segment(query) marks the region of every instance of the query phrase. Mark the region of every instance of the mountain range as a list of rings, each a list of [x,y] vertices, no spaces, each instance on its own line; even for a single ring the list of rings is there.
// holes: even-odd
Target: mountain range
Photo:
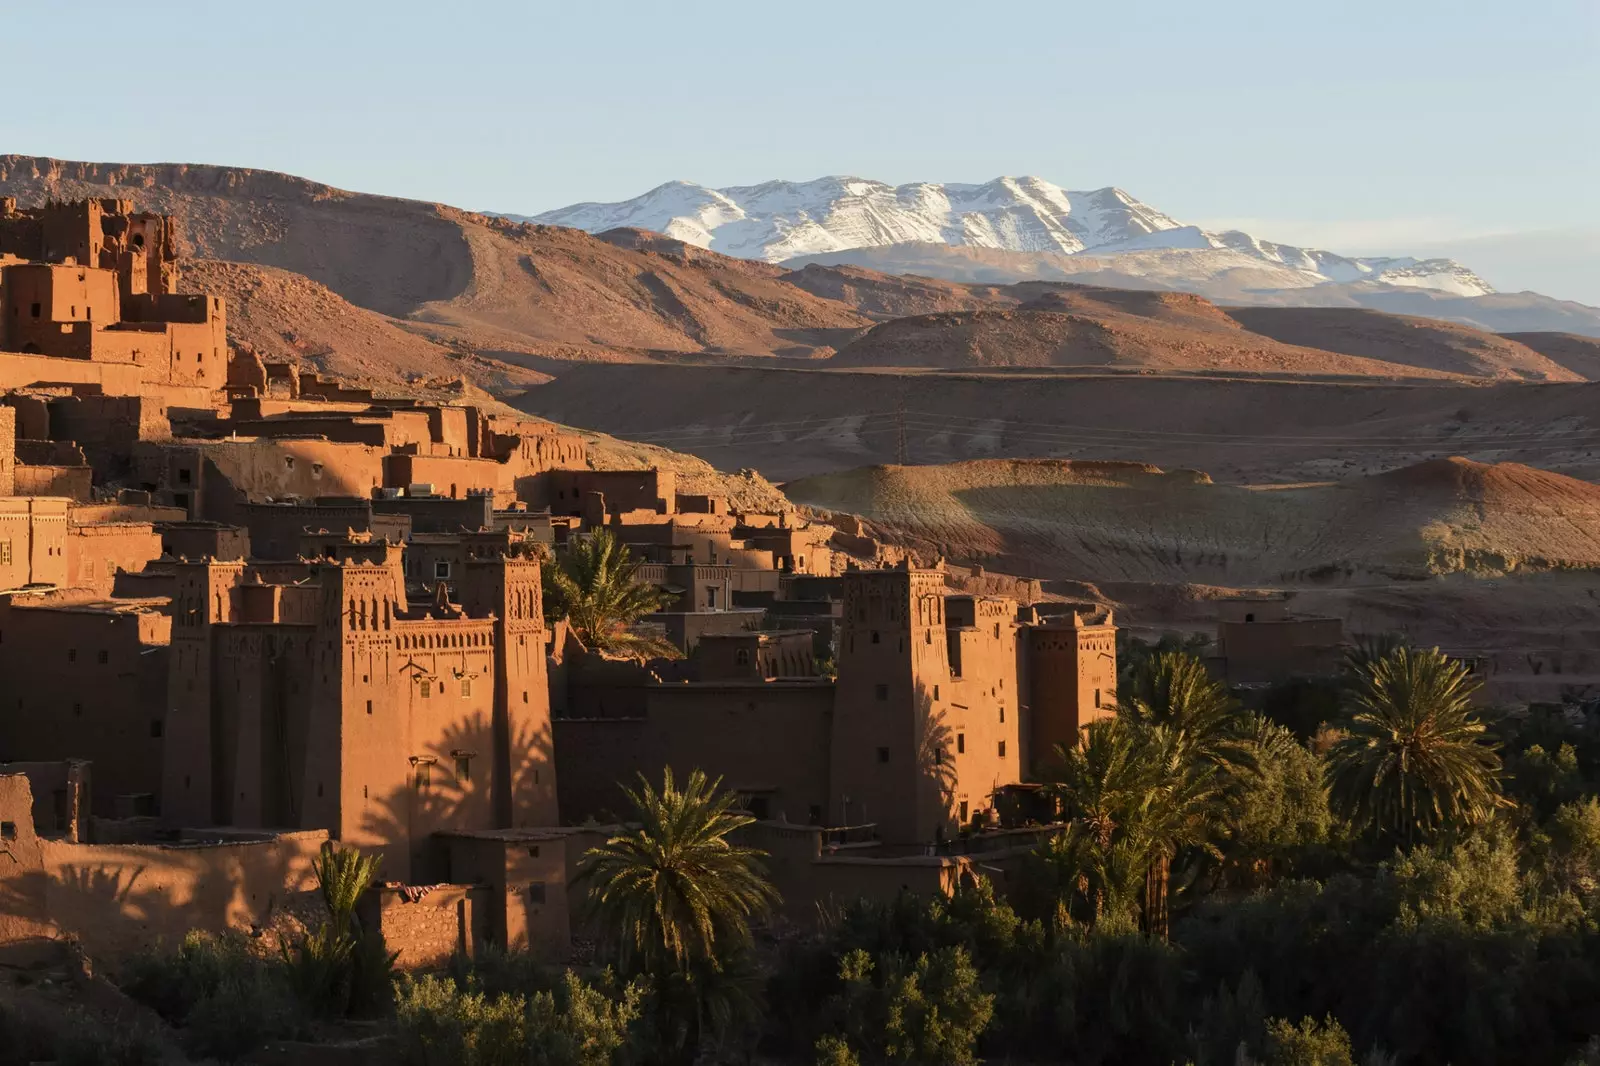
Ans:
[[[731,256],[778,263],[801,259],[816,263],[843,251],[933,245],[1041,254],[1053,259],[1083,255],[1098,260],[1132,255],[1199,265],[1214,274],[1219,262],[1235,268],[1264,267],[1266,288],[1291,289],[1363,283],[1384,288],[1425,289],[1462,297],[1486,296],[1495,290],[1465,266],[1452,260],[1402,257],[1356,258],[1264,240],[1237,230],[1214,232],[1180,222],[1114,186],[1090,191],[1070,191],[1037,177],[1002,177],[983,184],[913,183],[896,186],[854,177],[833,176],[806,182],[773,181],[751,186],[714,189],[686,181],[669,182],[631,200],[614,203],[582,203],[517,220],[578,228],[597,233],[617,228],[645,229]]]

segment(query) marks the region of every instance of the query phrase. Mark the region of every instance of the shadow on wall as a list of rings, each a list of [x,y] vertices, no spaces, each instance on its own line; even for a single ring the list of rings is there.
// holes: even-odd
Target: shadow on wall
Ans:
[[[327,834],[307,831],[259,841],[205,844],[102,846],[38,840],[38,865],[0,874],[0,941],[25,934],[66,936],[79,940],[90,953],[117,957],[163,943],[174,946],[192,928],[214,932],[233,929],[276,941],[321,907],[309,863]]]
[[[510,743],[496,743],[496,728],[483,714],[477,713],[447,727],[435,743],[413,761],[405,784],[369,801],[361,822],[361,837],[377,850],[407,849],[408,879],[413,884],[437,883],[450,877],[447,849],[432,835],[443,830],[476,830],[530,826],[529,812],[541,809],[540,796],[550,795],[549,806],[553,811],[553,749],[548,725],[538,728],[522,725]],[[397,880],[402,869],[398,862],[388,862],[379,871],[380,879]],[[496,751],[510,752],[510,758],[495,767]],[[509,785],[502,794],[497,784],[503,780]]]
[[[957,774],[954,759],[954,732],[949,725],[946,713],[937,707],[927,686],[919,680],[914,691],[914,728],[917,810],[916,826],[919,842],[946,838],[955,824]]]

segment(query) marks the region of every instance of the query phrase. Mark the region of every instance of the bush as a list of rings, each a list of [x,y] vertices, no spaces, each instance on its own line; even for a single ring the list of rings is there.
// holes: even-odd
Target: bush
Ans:
[[[639,1016],[642,996],[638,985],[629,985],[616,1000],[568,972],[556,990],[535,992],[530,996],[505,991],[490,995],[471,985],[462,988],[449,978],[426,976],[420,979],[401,978],[395,990],[401,1061],[420,1066],[496,1066],[527,1063],[542,1066],[607,1066],[624,1060]]]
[[[230,1061],[240,1058],[268,1040],[302,1035],[306,1025],[282,966],[252,953],[247,942],[235,935],[214,936],[191,931],[176,953],[146,952],[130,961],[121,976],[122,987],[129,995],[157,1011],[163,1018],[184,1029],[184,1043],[192,1053]]]
[[[1337,1022],[1330,1017],[1319,1023],[1305,1017],[1297,1026],[1281,1019],[1274,1019],[1267,1025],[1266,1046],[1266,1066],[1354,1066],[1349,1036]]]

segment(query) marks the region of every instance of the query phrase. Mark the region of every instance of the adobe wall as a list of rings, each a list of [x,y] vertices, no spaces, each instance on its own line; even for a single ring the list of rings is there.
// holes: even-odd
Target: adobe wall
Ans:
[[[68,570],[66,552],[68,499],[12,496],[0,498],[0,590],[15,589],[31,584],[65,585]]]
[[[42,384],[66,383],[99,385],[105,393],[116,395],[139,395],[145,391],[147,377],[145,369],[132,363],[107,363],[4,351],[0,353],[0,390],[11,391]]]
[[[941,784],[949,791],[950,824],[944,832],[968,825],[976,814],[994,808],[994,790],[1022,779],[1017,667],[1018,661],[1014,601],[1000,597],[951,597],[946,600],[949,622],[947,630],[948,672],[942,680],[930,659],[922,667],[933,699],[932,719],[924,744],[943,745],[945,765],[953,778]]]
[[[507,830],[446,834],[441,841],[447,850],[450,876],[459,881],[486,885],[489,941],[507,950],[525,948],[543,957],[564,958],[570,946],[569,863],[567,836],[561,832]]]
[[[1083,728],[1095,721],[1115,714],[1117,665],[1114,626],[1081,626],[1059,622],[1050,622],[1026,629],[1026,698],[1030,719],[1028,762],[1031,774],[1036,778],[1056,760],[1056,747],[1077,745]]]
[[[622,790],[636,788],[639,774],[659,786],[663,767],[670,766],[680,780],[696,768],[721,779],[724,788],[764,801],[767,817],[785,816],[798,823],[824,819],[828,804],[829,742],[833,713],[833,686],[825,681],[730,684],[656,684],[645,690],[645,715],[632,718],[557,718],[552,721],[562,824],[577,824],[591,817],[603,820],[624,815],[632,808]]]
[[[15,453],[17,434],[17,411],[10,405],[0,405],[0,497],[14,495]]]
[[[163,755],[163,723],[167,678],[169,617],[153,610],[105,611],[67,605],[23,606],[0,601],[0,674],[6,681],[0,700],[0,761],[90,760],[94,767],[93,811],[104,816],[114,813],[116,795],[160,792]]]
[[[884,857],[878,854],[859,854],[847,849],[839,853],[825,853],[821,845],[822,831],[814,827],[780,824],[763,821],[737,831],[736,841],[767,853],[762,861],[782,898],[781,911],[790,921],[807,928],[814,927],[825,913],[861,899],[882,903],[891,902],[904,891],[927,897],[952,894],[962,879],[976,875],[974,860],[964,856],[926,856]]]
[[[376,886],[364,894],[357,911],[364,928],[374,929],[382,936],[386,949],[397,954],[396,967],[409,970],[442,968],[456,956],[471,957],[478,948],[490,941],[491,893],[487,887],[464,884],[440,884],[428,886]]]
[[[20,463],[15,466],[14,479],[14,490],[18,496],[38,496],[61,497],[86,503],[92,499],[92,469],[87,466],[37,465]]]
[[[246,493],[251,500],[291,496],[310,497],[336,495],[368,498],[382,482],[383,449],[315,440],[240,440],[190,442],[236,491]],[[205,515],[226,522],[231,516],[218,512]]]
[[[33,828],[31,793],[26,776],[0,776],[0,944],[38,936],[75,937],[90,956],[115,958],[161,943],[176,945],[190,930],[247,932],[281,925],[285,917],[317,908],[311,862],[328,834],[318,832],[282,834],[249,841],[163,845],[89,845],[39,839]]]
[[[162,540],[151,523],[80,524],[69,521],[67,543],[68,572],[67,583],[73,587],[87,590],[98,596],[110,597],[119,572],[134,573],[142,572],[150,562],[160,558],[163,553]]]
[[[1218,654],[1226,659],[1227,679],[1232,684],[1276,682],[1299,676],[1319,676],[1337,672],[1342,660],[1343,623],[1337,617],[1246,621],[1223,621],[1218,624]]]

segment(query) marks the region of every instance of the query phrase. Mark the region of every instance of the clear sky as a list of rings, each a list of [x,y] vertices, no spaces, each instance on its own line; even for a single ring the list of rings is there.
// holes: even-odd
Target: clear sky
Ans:
[[[1359,254],[1457,254],[1496,284],[1600,303],[1600,0],[1384,0],[941,2],[670,3],[392,0],[388,3],[34,2],[2,1],[0,31],[8,42],[0,150],[99,161],[220,163],[286,171],[344,187],[527,215],[580,200],[624,199],[676,177],[716,186],[846,173],[888,181],[981,181],[1029,173],[1075,189],[1115,184],[1185,222],[1240,225],[1265,238]]]

